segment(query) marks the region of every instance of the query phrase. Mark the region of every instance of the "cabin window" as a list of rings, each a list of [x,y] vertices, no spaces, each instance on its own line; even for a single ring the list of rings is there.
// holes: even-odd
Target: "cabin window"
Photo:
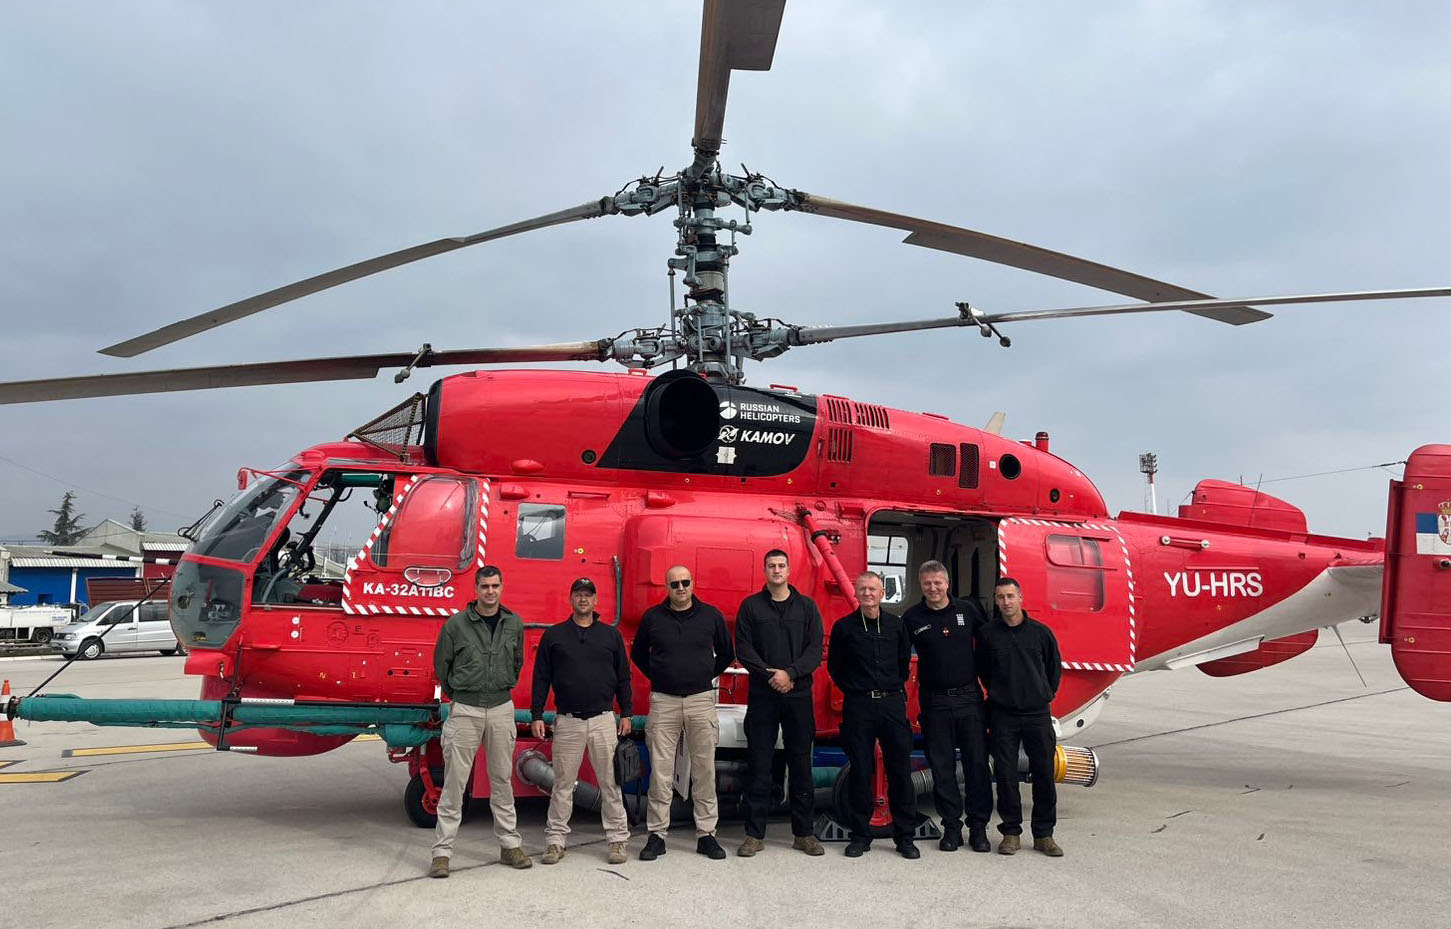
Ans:
[[[516,558],[562,560],[564,556],[566,511],[564,505],[546,504],[523,504],[519,506],[516,542]]]
[[[1047,598],[1049,607],[1056,611],[1079,612],[1097,612],[1103,609],[1105,602],[1105,574],[1101,543],[1095,539],[1055,534],[1046,537]]]
[[[383,531],[373,549],[373,562],[380,567],[443,566],[463,570],[469,566],[476,547],[474,543],[477,517],[472,481],[444,476],[432,476],[420,480],[404,498],[394,518]]]

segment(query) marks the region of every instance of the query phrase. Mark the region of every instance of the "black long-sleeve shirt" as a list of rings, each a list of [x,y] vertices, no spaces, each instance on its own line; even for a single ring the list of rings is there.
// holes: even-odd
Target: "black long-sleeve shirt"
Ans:
[[[644,612],[634,638],[630,655],[635,664],[650,681],[653,690],[675,696],[687,696],[711,689],[712,683],[734,660],[734,648],[723,616],[718,609],[693,598],[690,608],[682,612],[672,609],[668,599]]]
[[[833,627],[827,657],[828,672],[838,688],[847,694],[902,690],[909,676],[911,663],[911,643],[905,626],[897,615],[882,608],[878,619],[866,619],[859,609],[837,620]]]
[[[788,586],[788,597],[782,601],[774,601],[767,587],[743,601],[736,617],[735,646],[737,659],[749,673],[750,691],[760,693],[775,693],[769,686],[769,668],[784,670],[794,681],[793,691],[811,689],[814,670],[821,664],[824,634],[821,615],[814,601]]]
[[[556,710],[560,713],[597,714],[610,711],[617,702],[622,716],[632,716],[631,674],[623,637],[615,627],[598,622],[598,614],[589,626],[580,626],[571,619],[552,626],[542,634],[536,654],[532,683],[531,705],[532,719],[541,721],[550,688],[554,689]]]
[[[1061,658],[1055,636],[1050,628],[1028,616],[1025,610],[1023,622],[1016,627],[1008,626],[999,614],[979,632],[978,669],[992,706],[1017,713],[1047,712],[1061,681]]]
[[[902,618],[918,654],[918,681],[923,690],[932,691],[967,688],[962,695],[977,700],[981,699],[975,655],[975,637],[988,618],[975,600],[950,598],[941,610],[934,609],[924,600],[909,608]]]

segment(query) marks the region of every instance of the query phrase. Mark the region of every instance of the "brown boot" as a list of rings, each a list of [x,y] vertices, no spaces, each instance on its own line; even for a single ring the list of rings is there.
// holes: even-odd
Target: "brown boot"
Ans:
[[[558,863],[565,856],[566,852],[564,845],[551,844],[547,846],[545,851],[541,858],[541,864],[548,865],[552,865]]]
[[[793,843],[793,849],[799,850],[811,856],[821,856],[825,854],[824,847],[815,835],[795,836]]]
[[[625,863],[627,856],[626,847],[626,843],[622,841],[620,842],[610,842],[607,860],[608,864],[621,864]]]
[[[747,836],[738,848],[737,855],[744,858],[752,857],[764,849],[764,843],[761,839],[751,836]]]
[[[998,846],[998,853],[1004,855],[1012,855],[1018,852],[1021,843],[1019,835],[1004,835]]]
[[[500,862],[515,869],[526,869],[532,867],[532,859],[519,847],[513,848],[502,848],[500,854]]]
[[[449,874],[450,859],[447,857],[440,856],[432,858],[427,874],[429,878],[447,878]]]
[[[1062,857],[1064,853],[1062,849],[1051,835],[1034,839],[1034,849],[1050,857]]]

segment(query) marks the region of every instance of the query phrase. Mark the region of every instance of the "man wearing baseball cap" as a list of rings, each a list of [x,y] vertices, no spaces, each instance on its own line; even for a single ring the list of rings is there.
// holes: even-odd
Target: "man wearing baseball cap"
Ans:
[[[625,644],[618,628],[599,622],[596,586],[590,578],[580,577],[570,587],[571,617],[547,629],[540,639],[533,672],[531,731],[535,738],[545,738],[544,707],[552,687],[556,706],[553,740],[554,783],[547,816],[543,865],[557,864],[564,856],[576,782],[584,754],[588,753],[602,797],[602,820],[609,847],[607,861],[612,864],[625,863],[629,827],[620,787],[614,778],[613,759],[618,739],[631,733],[632,703],[630,669]],[[618,724],[611,710],[617,702],[620,714]]]

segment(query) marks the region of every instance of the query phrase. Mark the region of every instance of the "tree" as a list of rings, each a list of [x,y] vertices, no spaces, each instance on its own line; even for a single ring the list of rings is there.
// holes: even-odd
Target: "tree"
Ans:
[[[57,517],[51,530],[39,532],[39,538],[49,544],[66,546],[75,544],[85,532],[81,524],[84,515],[76,513],[74,509],[74,491],[66,491],[58,509],[48,510]]]
[[[139,506],[133,509],[131,516],[131,527],[134,531],[143,532],[146,530],[146,520]]]

